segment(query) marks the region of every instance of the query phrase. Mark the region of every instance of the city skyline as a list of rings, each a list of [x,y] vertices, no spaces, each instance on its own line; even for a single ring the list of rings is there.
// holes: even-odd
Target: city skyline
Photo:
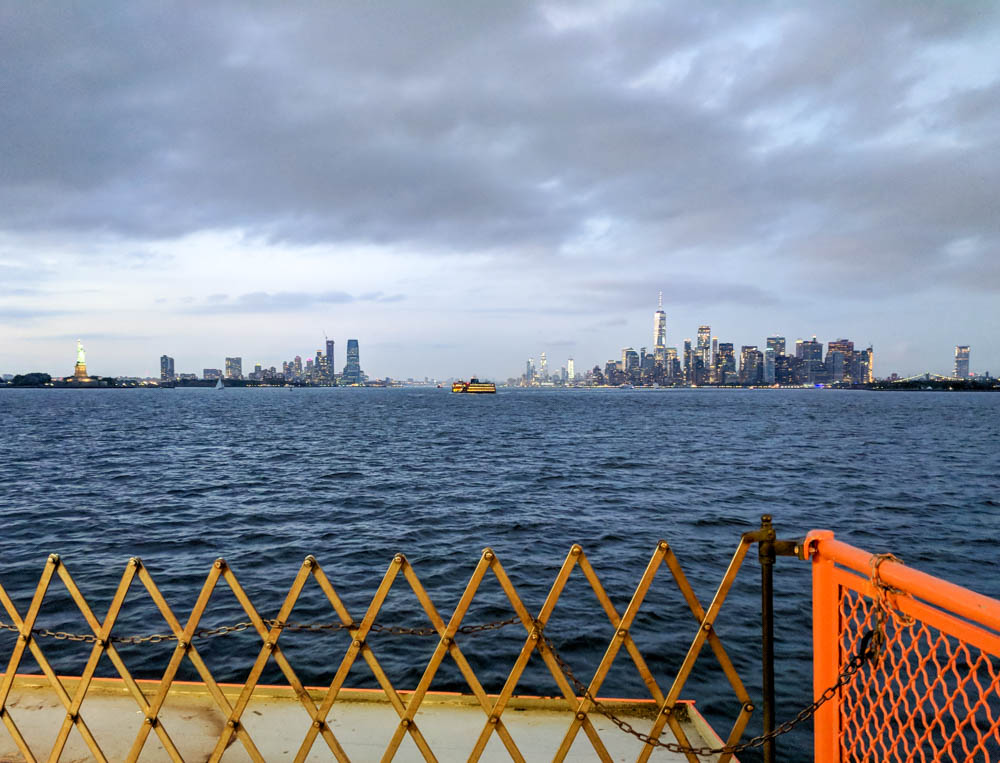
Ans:
[[[721,341],[710,325],[698,325],[696,343],[688,336],[678,345],[670,345],[661,291],[654,317],[651,348],[641,344],[639,353],[631,346],[622,348],[619,371],[633,363],[644,365],[648,356],[651,364],[679,370],[675,379],[673,369],[668,372],[669,380],[690,383],[726,383],[720,378],[715,378],[720,351],[733,359],[733,369],[742,379],[747,350],[760,350],[761,383],[775,383],[775,359],[785,354],[788,338],[782,334],[769,335],[764,342],[750,345]],[[286,380],[356,383],[371,379],[436,379],[463,378],[469,374],[368,374],[359,367],[359,339],[347,339],[344,369],[337,371],[336,342],[324,333],[324,342],[311,356],[298,354],[289,359],[270,364],[257,360],[243,373],[243,356],[225,356],[221,369],[203,365],[201,373],[183,366],[178,368],[174,357],[164,354],[159,357],[159,378],[162,382],[177,379],[214,379],[218,378],[258,380],[276,378],[279,374]],[[598,360],[592,368],[585,360],[574,374],[576,360],[573,355],[556,361],[553,373],[549,373],[547,352],[542,350],[537,367],[532,356],[528,358],[525,370],[521,375],[477,374],[485,378],[516,380],[581,380],[602,363]],[[952,372],[939,372],[927,367],[922,373],[960,377],[990,375],[990,369],[978,369],[970,363],[970,345],[954,345]],[[826,344],[829,352],[839,352],[849,359],[856,347],[853,341],[840,337],[822,342],[813,334],[811,339],[794,338],[795,357],[802,359],[802,345],[818,345],[818,354],[814,360],[823,363],[824,357],[822,347]],[[893,376],[903,377],[916,375],[889,371],[879,374],[873,367],[872,345],[868,344],[865,376],[868,380]],[[108,377],[157,378],[157,374],[131,373],[101,374]],[[38,369],[20,369],[18,373],[43,372],[59,378],[64,374]],[[702,378],[688,368],[699,362],[707,375]],[[82,340],[77,339],[78,363],[75,373],[79,376],[79,360],[83,351]],[[15,374],[0,369],[0,376]],[[836,381],[841,379],[841,373],[838,369]]]
[[[541,352],[538,367],[530,356],[517,383],[526,387],[544,384],[571,384],[670,386],[678,385],[697,386],[767,385],[796,386],[820,384],[870,384],[877,380],[873,347],[856,347],[853,341],[842,337],[826,343],[827,351],[824,356],[823,345],[814,334],[810,340],[796,338],[793,353],[786,354],[787,341],[784,335],[767,336],[764,346],[740,344],[738,355],[734,342],[720,341],[709,324],[698,325],[696,343],[686,337],[680,347],[667,344],[667,322],[661,291],[653,318],[652,351],[642,344],[638,352],[631,346],[622,348],[620,361],[613,358],[605,362],[602,370],[600,362],[578,374],[574,373],[575,361],[571,356],[558,372],[548,373],[546,352]],[[954,372],[955,377],[968,378],[970,347],[956,345]],[[894,372],[882,376],[894,378],[899,376]]]
[[[650,331],[647,306],[662,287],[669,345],[680,347],[704,324],[736,345],[761,343],[768,335],[842,337],[877,348],[880,370],[951,373],[955,345],[971,345],[975,370],[1000,370],[1000,225],[995,202],[1000,183],[1000,9],[996,4],[652,4],[624,2],[579,6],[549,3],[332,6],[307,3],[254,7],[224,2],[179,13],[114,2],[98,16],[85,6],[21,5],[5,18],[5,63],[0,79],[9,104],[0,126],[0,374],[34,368],[64,375],[65,345],[82,337],[107,375],[157,375],[160,354],[176,358],[178,371],[220,367],[227,355],[272,364],[292,347],[315,348],[323,335],[361,338],[370,376],[509,376],[531,352],[605,360]]]

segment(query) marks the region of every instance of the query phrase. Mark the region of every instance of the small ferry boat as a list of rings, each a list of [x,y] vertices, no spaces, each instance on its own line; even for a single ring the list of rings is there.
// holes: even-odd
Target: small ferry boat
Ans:
[[[496,385],[491,382],[481,382],[476,378],[472,378],[469,382],[457,381],[452,384],[452,393],[463,393],[496,394]]]

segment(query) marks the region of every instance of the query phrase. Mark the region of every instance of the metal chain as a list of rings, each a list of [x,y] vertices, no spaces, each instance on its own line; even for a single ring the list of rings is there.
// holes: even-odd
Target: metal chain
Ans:
[[[283,631],[306,632],[320,632],[358,629],[360,623],[282,623],[272,619],[263,619],[263,624],[269,628],[279,626]],[[383,633],[395,635],[429,636],[440,635],[436,628],[411,628],[395,626],[385,626],[378,623],[373,623],[368,633]],[[108,641],[117,644],[137,644],[176,641],[178,637],[172,633],[162,633],[140,636],[111,636]],[[95,643],[99,640],[95,634],[80,634],[44,629],[31,629],[35,636],[75,642]],[[517,616],[505,620],[473,625],[463,625],[456,630],[456,634],[474,634],[503,628],[521,622]],[[254,627],[252,622],[240,622],[236,624],[194,631],[193,638],[204,638],[246,631]],[[20,630],[17,626],[0,621],[0,630],[5,630],[20,634]]]
[[[607,706],[591,694],[587,686],[578,679],[536,623],[539,648],[547,648],[579,693],[587,699],[599,713],[619,728],[645,744],[679,754],[692,754],[700,757],[727,754],[736,754],[759,747],[785,734],[814,716],[817,710],[836,695],[867,662],[877,663],[885,641],[885,623],[891,617],[903,624],[913,623],[912,618],[896,611],[892,597],[902,592],[882,582],[879,576],[879,566],[886,560],[902,562],[891,554],[875,554],[871,560],[871,583],[876,588],[875,607],[875,627],[867,631],[860,640],[858,651],[852,656],[834,684],[829,687],[813,702],[791,719],[781,724],[771,731],[734,745],[692,747],[673,742],[666,742],[637,730],[628,722],[614,714]],[[280,626],[283,631],[311,632],[349,630],[361,627],[356,623],[281,623],[276,620],[263,619],[263,624],[268,627]],[[388,626],[372,623],[368,633],[422,636],[440,635],[437,629]],[[98,640],[94,634],[76,634],[45,629],[33,629],[31,634],[60,640],[93,643]],[[455,633],[472,634],[499,629],[521,622],[517,616],[505,620],[459,627]],[[159,643],[178,639],[175,634],[152,634],[146,636],[112,637],[108,641],[121,644]],[[241,632],[253,627],[252,622],[241,622],[231,625],[196,631],[192,636],[202,638]],[[21,634],[16,626],[0,621],[0,629]]]
[[[874,602],[875,612],[875,627],[876,635],[874,646],[877,652],[881,651],[886,641],[885,626],[891,618],[898,627],[909,627],[915,622],[913,617],[899,610],[896,600],[897,595],[906,595],[904,592],[882,581],[880,574],[880,565],[886,561],[902,564],[903,560],[890,553],[872,554],[870,561],[870,581],[875,590]]]
[[[689,753],[698,756],[708,756],[739,753],[758,747],[788,732],[813,716],[818,708],[834,697],[839,689],[847,684],[865,663],[877,655],[877,649],[874,643],[875,630],[868,630],[861,639],[858,652],[851,658],[835,684],[826,689],[818,699],[798,713],[794,718],[782,724],[769,733],[754,737],[742,743],[720,747],[692,747],[673,742],[665,742],[637,730],[629,723],[616,715],[604,704],[591,694],[588,688],[576,678],[568,664],[561,658],[548,639],[541,635],[538,641],[546,647],[580,694],[592,703],[596,710],[622,730],[648,745],[663,748],[671,752],[681,754]]]
[[[793,718],[783,723],[768,733],[754,737],[745,742],[716,748],[706,747],[691,747],[672,742],[665,742],[638,731],[630,724],[617,716],[591,694],[588,688],[576,678],[568,664],[562,659],[549,640],[539,631],[540,642],[548,648],[556,661],[580,693],[593,704],[596,710],[623,731],[633,736],[646,744],[680,754],[690,753],[699,756],[735,754],[759,747],[772,740],[787,733],[800,724],[812,718],[820,707],[834,697],[869,660],[874,666],[880,660],[886,640],[885,624],[891,618],[901,625],[911,625],[914,621],[912,617],[899,611],[893,598],[903,592],[883,582],[879,574],[879,567],[885,561],[903,563],[901,559],[887,553],[873,555],[870,561],[871,571],[870,576],[872,584],[876,590],[874,627],[865,632],[860,641],[857,653],[850,659],[834,684],[826,689],[813,703],[803,709]]]

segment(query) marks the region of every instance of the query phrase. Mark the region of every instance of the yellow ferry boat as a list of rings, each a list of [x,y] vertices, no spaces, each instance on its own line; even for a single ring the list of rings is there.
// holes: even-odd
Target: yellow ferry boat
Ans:
[[[452,384],[452,393],[463,393],[496,394],[496,385],[491,382],[481,382],[476,378],[472,378],[469,382],[457,381]]]

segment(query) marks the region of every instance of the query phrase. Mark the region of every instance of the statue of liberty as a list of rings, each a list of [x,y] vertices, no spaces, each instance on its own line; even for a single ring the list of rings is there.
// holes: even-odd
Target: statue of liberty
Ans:
[[[79,378],[87,378],[87,373],[85,357],[85,352],[81,340],[78,339],[77,344],[77,360],[74,371],[74,377]]]

